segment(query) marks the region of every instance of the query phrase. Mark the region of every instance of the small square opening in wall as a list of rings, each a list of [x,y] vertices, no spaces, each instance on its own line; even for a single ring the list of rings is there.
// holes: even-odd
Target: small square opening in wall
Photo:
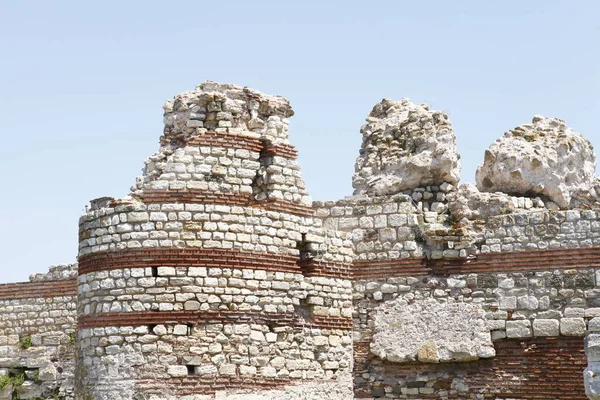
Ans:
[[[187,374],[191,376],[197,375],[196,374],[196,372],[195,365],[186,365],[187,370]]]
[[[158,267],[151,267],[152,278],[153,277],[158,277]]]

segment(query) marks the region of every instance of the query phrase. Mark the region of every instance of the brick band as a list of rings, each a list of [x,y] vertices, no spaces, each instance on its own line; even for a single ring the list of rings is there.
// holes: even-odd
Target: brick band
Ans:
[[[153,249],[132,249],[110,252],[101,252],[79,257],[79,275],[97,271],[130,268],[143,268],[164,266],[173,267],[199,267],[248,269],[300,274],[307,276],[320,276],[350,279],[351,266],[347,264],[316,261],[299,264],[298,256],[253,252],[230,249],[160,248]]]
[[[241,134],[234,134],[226,132],[218,132],[210,131],[192,137],[186,141],[186,145],[191,145],[241,149],[256,152],[263,152],[269,156],[278,156],[290,159],[296,159],[298,155],[296,148],[292,145],[284,143],[266,144],[258,138],[252,136]]]
[[[284,389],[284,386],[293,384],[292,379],[282,378],[248,377],[232,376],[222,376],[191,376],[183,378],[177,378],[154,380],[146,380],[137,382],[137,385],[147,394],[163,394],[166,392],[182,396],[198,394],[210,395],[222,390],[243,389],[251,389],[256,391]]]
[[[393,385],[399,380],[415,377],[433,375],[442,373],[451,378],[443,379],[436,378],[435,390],[451,389],[452,377],[462,378],[471,396],[465,394],[443,397],[450,399],[474,398],[476,394],[480,394],[482,399],[552,399],[587,400],[584,389],[582,372],[586,366],[586,359],[583,346],[583,338],[573,337],[550,338],[506,339],[495,341],[496,358],[460,363],[427,364],[419,363],[400,364],[381,361],[369,353],[368,342],[355,342],[355,376],[376,371],[385,371],[386,381],[373,384],[366,382],[355,387],[355,398],[372,398],[372,392],[382,384]],[[419,399],[439,398],[439,395],[419,395]]]
[[[353,279],[375,279],[398,276],[441,275],[476,273],[541,271],[556,269],[571,269],[600,268],[600,247],[531,250],[512,252],[478,254],[475,258],[466,260],[428,260],[421,258],[408,258],[377,260],[355,260],[353,268]]]
[[[15,299],[38,298],[42,297],[47,298],[51,297],[72,296],[77,296],[77,279],[68,279],[66,280],[45,281],[37,282],[30,282],[3,284],[0,284],[0,299]]]
[[[221,310],[219,311],[169,311],[165,312],[157,311],[97,314],[80,316],[78,323],[79,329],[112,326],[135,326],[157,324],[190,324],[194,325],[201,324],[221,323],[242,324],[258,324],[280,326],[289,326],[327,329],[352,330],[352,318],[326,317],[315,317],[307,321],[294,314],[272,313],[272,314],[252,312],[240,312]]]

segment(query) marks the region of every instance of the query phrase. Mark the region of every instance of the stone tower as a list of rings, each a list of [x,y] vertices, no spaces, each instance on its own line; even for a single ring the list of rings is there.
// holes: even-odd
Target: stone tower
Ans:
[[[244,398],[249,390],[259,399],[325,398],[352,398],[352,337],[352,291],[349,276],[353,256],[352,245],[345,233],[326,230],[316,218],[296,160],[297,152],[288,140],[288,118],[294,114],[287,99],[232,85],[205,82],[193,90],[178,95],[164,104],[164,131],[159,150],[146,161],[143,173],[128,196],[122,199],[104,198],[93,200],[87,213],[80,218],[77,379],[76,395],[77,399],[166,399]]]

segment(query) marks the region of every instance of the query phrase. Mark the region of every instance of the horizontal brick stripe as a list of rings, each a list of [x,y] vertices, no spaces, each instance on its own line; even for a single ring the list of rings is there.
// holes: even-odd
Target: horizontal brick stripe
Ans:
[[[429,275],[431,272],[431,268],[426,266],[424,258],[400,258],[396,259],[374,260],[355,260],[353,267],[353,279],[375,279],[399,276],[408,276]]]
[[[79,274],[81,275],[96,271],[129,268],[139,268],[164,266],[177,267],[195,267],[249,269],[302,274],[302,270],[297,263],[298,257],[294,256],[244,251],[230,249],[226,250],[220,249],[172,248],[155,248],[153,249],[131,249],[109,252],[94,253],[86,256],[79,257]]]
[[[304,275],[308,277],[324,277],[344,279],[352,279],[352,264],[335,262],[328,262],[317,260],[313,260],[309,261],[299,262]]]
[[[146,204],[187,203],[218,204],[236,206],[242,206],[251,207],[303,216],[312,216],[315,210],[311,207],[285,200],[275,200],[253,201],[247,194],[219,193],[201,190],[186,189],[184,190],[159,190],[145,189],[138,197]]]
[[[234,134],[226,132],[205,132],[205,133],[193,136],[187,141],[187,145],[192,145],[241,149],[256,152],[264,152],[269,156],[278,156],[290,159],[296,159],[298,155],[296,148],[292,145],[284,143],[269,144],[265,145],[260,139],[252,136],[241,134]]]
[[[67,279],[65,280],[60,280],[36,282],[26,282],[18,283],[0,284],[0,299],[17,299],[38,298],[42,297],[46,298],[50,297],[77,296],[77,279]]]
[[[288,213],[301,216],[313,216],[315,211],[312,207],[284,200],[268,200],[264,201],[254,201],[249,204],[252,208],[253,207],[274,211]]]
[[[364,373],[384,371],[387,380],[384,384],[394,386],[397,380],[443,372],[446,376],[462,378],[468,389],[469,396],[459,395],[444,397],[450,399],[465,399],[480,394],[482,399],[542,399],[583,400],[587,399],[584,389],[582,372],[586,366],[586,358],[584,353],[583,338],[552,337],[550,338],[506,339],[495,341],[496,357],[490,359],[461,363],[450,363],[434,364],[412,363],[400,364],[381,361],[369,353],[368,342],[355,342],[355,376],[359,377]],[[371,391],[382,386],[382,382],[377,382],[371,386],[366,382],[355,386],[355,398],[372,398]],[[419,394],[419,399],[439,399],[439,393],[434,394]],[[438,378],[436,384],[451,386],[451,379]],[[440,391],[446,388],[438,387]]]
[[[347,264],[316,261],[299,265],[299,258],[295,256],[234,250],[213,249],[177,248],[157,248],[153,249],[132,249],[109,252],[94,253],[79,258],[79,275],[97,271],[128,268],[141,268],[167,266],[174,267],[199,267],[248,269],[300,274],[307,276],[319,276],[350,279],[351,265]]]
[[[161,248],[153,249],[133,249],[111,252],[94,253],[79,258],[79,273],[84,274],[95,271],[128,268],[156,267],[161,266],[190,267],[197,266],[206,267],[250,269],[303,274],[307,276],[318,276],[348,279],[378,279],[397,276],[415,276],[502,272],[520,272],[565,269],[600,268],[600,247],[560,249],[481,254],[469,261],[429,260],[421,258],[406,258],[382,260],[356,260],[352,266],[342,263],[315,261],[298,265],[298,257],[235,250],[186,248],[186,249]]]
[[[421,258],[408,258],[377,260],[355,260],[353,268],[353,279],[376,279],[397,276],[442,275],[475,273],[540,271],[558,269],[600,268],[600,247],[589,247],[587,248],[552,249],[480,254],[470,260],[428,260]]]
[[[79,317],[78,325],[80,329],[111,326],[135,326],[155,324],[190,324],[194,325],[216,323],[247,324],[256,324],[329,329],[352,330],[352,318],[324,317],[314,317],[311,321],[306,321],[294,314],[288,313],[274,313],[240,312],[221,310],[219,311],[153,311],[84,315]]]
[[[293,384],[291,380],[286,378],[245,377],[237,376],[189,376],[184,378],[177,378],[153,380],[145,380],[137,382],[137,386],[146,394],[176,394],[180,396],[199,394],[207,395],[214,394],[218,391],[224,390],[249,389],[256,391],[284,389],[284,386]]]

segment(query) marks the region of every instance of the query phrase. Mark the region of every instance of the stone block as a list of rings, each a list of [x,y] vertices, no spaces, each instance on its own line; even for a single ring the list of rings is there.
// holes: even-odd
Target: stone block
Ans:
[[[582,336],[585,334],[586,326],[585,320],[582,318],[562,318],[560,321],[560,331],[561,335],[566,336]]]
[[[559,321],[554,319],[535,319],[533,322],[533,332],[534,336],[542,337],[557,336],[560,334]]]
[[[531,324],[529,320],[520,320],[516,321],[506,321],[506,334],[508,338],[518,338],[531,337],[532,335],[531,328]]]

